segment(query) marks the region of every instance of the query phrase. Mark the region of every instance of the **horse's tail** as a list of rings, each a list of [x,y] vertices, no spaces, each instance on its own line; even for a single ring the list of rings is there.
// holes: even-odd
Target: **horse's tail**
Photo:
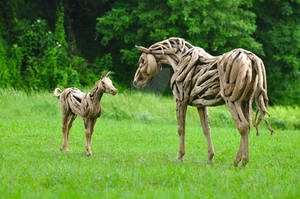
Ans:
[[[269,114],[267,110],[268,104],[267,87],[266,74],[264,65],[261,59],[259,58],[255,55],[251,53],[252,54],[248,57],[251,59],[253,67],[256,72],[255,82],[253,94],[251,97],[251,101],[254,100],[257,107],[257,111],[256,111],[255,117],[252,109],[251,112],[252,116],[252,121],[253,125],[256,129],[257,135],[259,135],[259,131],[258,127],[261,121],[264,120],[267,126],[271,133],[271,135],[274,131],[271,127],[269,123],[265,118],[265,114]]]
[[[57,97],[59,100],[61,93],[61,89],[60,88],[56,88],[54,91],[54,93],[53,93],[55,97]]]
[[[250,126],[249,121],[244,121],[247,120],[245,116],[250,119],[249,116],[249,112],[252,117],[252,121],[253,125],[256,129],[258,135],[259,135],[259,131],[258,127],[261,121],[264,120],[272,135],[273,131],[268,121],[265,118],[265,114],[269,114],[267,110],[268,104],[267,87],[266,74],[264,65],[261,59],[254,54],[249,51],[242,49],[236,49],[223,55],[219,61],[219,65],[218,65],[220,76],[221,94],[227,104],[228,102],[231,107],[234,102],[238,102],[237,105],[242,105],[239,103],[248,101],[249,104],[247,106],[249,111],[243,110],[237,111],[237,115],[238,119],[242,120]],[[257,107],[256,115],[254,117],[252,106],[254,100]]]

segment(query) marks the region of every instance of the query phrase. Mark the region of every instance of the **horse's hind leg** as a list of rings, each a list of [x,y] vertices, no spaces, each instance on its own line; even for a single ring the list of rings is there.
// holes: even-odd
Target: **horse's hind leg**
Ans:
[[[245,166],[249,161],[249,143],[248,138],[250,131],[250,106],[250,102],[243,102],[241,108],[243,114],[247,122],[243,122],[246,124],[245,127],[244,144],[244,153],[242,155],[242,165]],[[242,137],[243,139],[243,134]]]
[[[204,135],[206,136],[208,149],[208,155],[207,162],[208,164],[212,162],[214,154],[214,149],[213,144],[211,138],[210,128],[208,112],[208,108],[206,107],[197,107],[200,118]]]
[[[246,109],[249,109],[248,105],[244,105],[242,110],[242,104],[238,102],[227,102],[227,107],[228,107],[235,122],[238,130],[241,136],[240,146],[238,151],[236,155],[236,159],[234,161],[234,166],[238,166],[239,163],[242,159],[242,163],[244,167],[248,162],[249,160],[248,139],[248,135],[250,131],[249,115],[249,111],[246,111]]]

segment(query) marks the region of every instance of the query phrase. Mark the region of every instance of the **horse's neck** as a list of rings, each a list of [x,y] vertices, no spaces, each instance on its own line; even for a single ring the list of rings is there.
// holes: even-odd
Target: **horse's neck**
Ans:
[[[156,58],[158,65],[163,64],[171,65],[174,71],[176,71],[177,66],[180,61],[185,53],[191,49],[195,47],[184,40],[185,39],[173,37],[159,42],[158,42],[149,47],[151,48],[150,49],[153,54]]]
[[[163,64],[170,65],[173,69],[175,72],[177,65],[174,61],[175,60],[171,59],[168,55],[155,55],[158,65],[158,66]]]
[[[207,63],[212,61],[216,59],[217,57],[211,55],[201,48],[197,47],[193,47],[186,50],[182,51],[178,50],[180,49],[175,49],[176,53],[172,54],[155,54],[156,60],[157,58],[158,65],[162,64],[166,64],[172,66],[174,72],[175,72],[180,62],[187,56],[194,56],[191,54],[196,53],[198,58],[200,62]]]
[[[163,64],[170,65],[172,67],[173,71],[176,71],[178,64],[182,58],[182,57],[184,53],[179,52],[175,54],[155,54],[156,60],[157,58],[158,65]]]

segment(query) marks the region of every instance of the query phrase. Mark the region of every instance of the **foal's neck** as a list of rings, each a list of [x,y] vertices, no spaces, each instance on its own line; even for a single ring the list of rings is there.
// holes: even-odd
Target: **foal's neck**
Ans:
[[[96,84],[90,92],[89,94],[91,98],[93,104],[97,105],[101,103],[100,102],[104,92],[103,88],[100,85],[99,87],[97,82]]]
[[[96,93],[94,100],[93,98],[93,103],[96,104],[98,104],[99,102],[99,105],[104,92],[103,91],[99,89],[100,91]]]

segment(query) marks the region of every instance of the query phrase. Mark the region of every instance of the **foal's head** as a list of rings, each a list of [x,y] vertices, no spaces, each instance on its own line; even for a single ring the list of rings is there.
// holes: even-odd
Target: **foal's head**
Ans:
[[[117,89],[113,86],[112,82],[109,77],[110,73],[109,71],[106,75],[103,71],[103,73],[101,79],[99,80],[97,84],[98,84],[97,86],[105,93],[107,93],[115,95],[117,93]]]
[[[158,69],[158,65],[155,57],[153,57],[155,56],[146,50],[149,50],[143,47],[136,46],[137,49],[143,52],[140,57],[139,60],[139,66],[135,74],[133,85],[138,88],[144,87],[147,83],[148,81],[152,79],[153,76],[157,73]]]

